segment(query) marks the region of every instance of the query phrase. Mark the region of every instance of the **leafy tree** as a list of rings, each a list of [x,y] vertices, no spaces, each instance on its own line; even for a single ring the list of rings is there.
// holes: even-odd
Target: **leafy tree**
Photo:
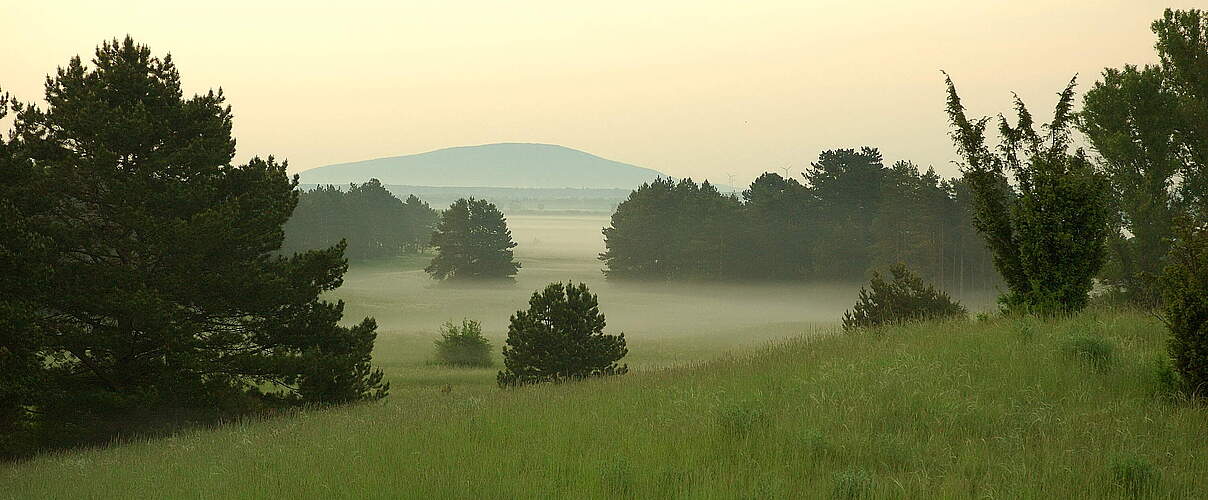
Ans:
[[[1154,287],[1150,284],[1160,271],[1169,248],[1173,219],[1177,211],[1175,196],[1172,189],[1183,163],[1176,137],[1178,101],[1166,87],[1161,68],[1149,66],[1142,69],[1126,65],[1123,70],[1108,69],[1084,98],[1081,127],[1102,159],[1101,163],[1111,183],[1118,216],[1115,230],[1109,239],[1110,263],[1104,277],[1133,301],[1152,304]]]
[[[1170,261],[1163,276],[1165,284],[1165,319],[1171,331],[1169,350],[1175,366],[1187,388],[1194,394],[1201,396],[1208,394],[1208,228],[1187,223],[1182,227],[1180,236],[1172,251]]]
[[[270,404],[335,403],[384,397],[388,386],[370,365],[376,323],[368,318],[353,327],[340,326],[343,304],[320,301],[319,295],[340,285],[346,266],[342,245],[285,257],[274,254],[282,243],[282,227],[298,199],[283,163],[255,158],[245,165],[232,166],[231,112],[220,91],[183,98],[178,73],[170,57],[154,58],[149,49],[128,39],[101,44],[89,69],[77,56],[46,81],[46,109],[22,103],[4,103],[16,111],[11,136],[0,148],[0,210],[4,214],[0,239],[0,318],[0,369],[5,372],[0,385],[0,426],[20,431],[28,447],[63,445],[105,438],[147,422],[198,418]]]
[[[868,288],[861,287],[858,300],[853,309],[844,313],[843,326],[845,331],[908,321],[966,317],[967,313],[965,308],[950,298],[947,293],[937,290],[932,284],[927,284],[916,274],[901,263],[896,263],[889,268],[893,280],[888,282],[878,272],[874,272]]]
[[[431,245],[437,249],[437,254],[424,270],[437,279],[512,279],[521,267],[513,258],[513,250],[515,246],[503,215],[495,206],[485,200],[464,198],[456,201],[442,215],[431,240]]]
[[[551,283],[543,290],[534,293],[530,299],[528,309],[516,312],[510,319],[506,345],[503,350],[505,369],[498,373],[497,380],[500,386],[509,386],[601,376],[625,374],[628,366],[617,364],[628,352],[623,334],[611,335],[604,333],[605,317],[599,310],[597,298],[585,284]]]
[[[442,363],[455,366],[491,366],[490,350],[491,346],[489,340],[483,336],[480,322],[465,319],[460,326],[448,321],[441,326],[441,337],[435,341],[438,360]]]
[[[1019,119],[1014,127],[1000,114],[999,131],[1003,141],[996,153],[986,145],[985,130],[989,117],[973,121],[968,119],[952,81],[948,77],[948,113],[954,130],[952,135],[958,151],[964,158],[965,178],[974,195],[974,222],[994,253],[995,264],[1009,288],[1009,294],[1002,299],[1007,307],[1049,313],[1080,310],[1086,305],[1093,279],[1102,267],[1105,243],[1110,215],[1107,179],[1094,168],[1081,150],[1070,153],[1069,135],[1076,116],[1072,113],[1074,80],[1061,92],[1052,122],[1046,125],[1042,135],[1034,129],[1031,115],[1019,98],[1014,102]],[[1013,175],[1017,192],[1007,180],[1007,172]]]
[[[1175,112],[1178,122],[1176,129],[1183,159],[1182,182],[1180,186],[1180,198],[1189,204],[1194,214],[1201,221],[1208,220],[1208,16],[1199,9],[1183,11],[1167,9],[1162,17],[1151,25],[1158,39],[1156,45],[1162,73],[1166,78],[1166,83],[1178,102]]]

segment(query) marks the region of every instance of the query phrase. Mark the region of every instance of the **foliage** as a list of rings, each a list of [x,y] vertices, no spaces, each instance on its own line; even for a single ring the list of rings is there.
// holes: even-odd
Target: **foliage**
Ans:
[[[1017,123],[1013,125],[999,115],[1000,146],[993,152],[986,144],[985,130],[990,118],[969,121],[951,78],[947,78],[948,96],[947,111],[953,127],[952,135],[958,152],[965,161],[963,165],[965,179],[974,194],[974,223],[994,253],[994,263],[1010,291],[1002,300],[1008,308],[1048,314],[1080,310],[1087,304],[1094,277],[1101,270],[1110,215],[1108,181],[1093,166],[1080,149],[1070,153],[1070,133],[1076,117],[1072,112],[1074,80],[1062,91],[1052,121],[1045,126],[1043,135],[1035,130],[1032,117],[1020,99],[1016,98]],[[1013,175],[1014,186],[1008,181],[1007,174]]]
[[[1113,484],[1122,489],[1127,497],[1134,499],[1147,497],[1156,490],[1157,474],[1154,465],[1143,457],[1131,455],[1122,455],[1114,458],[1110,468]]]
[[[369,363],[377,328],[370,317],[352,327],[340,326],[343,304],[320,301],[319,295],[340,285],[346,266],[342,244],[285,257],[274,255],[282,241],[282,227],[298,200],[284,163],[256,158],[243,165],[232,165],[231,112],[220,91],[183,98],[178,73],[170,56],[161,59],[128,38],[98,46],[90,69],[77,56],[46,81],[46,108],[5,101],[15,115],[12,132],[0,148],[0,321],[0,394],[4,395],[0,416],[5,453],[24,453],[35,447],[68,445],[101,440],[151,424],[210,418],[269,405],[342,402],[383,397],[388,387]]]
[[[441,328],[441,337],[435,341],[437,359],[442,363],[447,365],[480,367],[493,365],[490,355],[491,344],[483,335],[480,322],[466,319],[459,326],[451,322],[444,323]]]
[[[1109,238],[1110,259],[1104,273],[1105,281],[1131,302],[1148,306],[1156,305],[1159,292],[1156,282],[1170,248],[1174,220],[1178,214],[1191,210],[1204,214],[1204,193],[1208,191],[1208,177],[1205,173],[1208,132],[1208,55],[1208,22],[1200,11],[1169,11],[1152,26],[1159,39],[1157,47],[1161,65],[1140,68],[1127,64],[1121,69],[1107,68],[1099,82],[1085,95],[1080,127],[1101,157],[1101,163],[1111,183],[1118,214],[1117,229]]]
[[[503,350],[505,369],[498,373],[497,381],[500,386],[511,386],[627,373],[627,366],[617,364],[628,352],[623,334],[611,335],[604,333],[605,317],[599,310],[597,297],[582,283],[576,286],[570,283],[551,283],[543,290],[534,293],[530,299],[528,309],[517,311],[510,319],[506,345]]]
[[[1182,149],[1183,167],[1182,172],[1183,180],[1179,187],[1180,197],[1200,221],[1208,221],[1208,15],[1197,9],[1184,11],[1167,9],[1162,18],[1151,24],[1157,39],[1156,48],[1165,82],[1178,103],[1174,111],[1177,117],[1176,135]]]
[[[405,253],[417,253],[423,251],[429,242],[439,214],[426,203],[411,194],[405,202],[399,200],[375,178],[363,184],[351,184],[343,190],[333,186],[319,186],[300,194],[298,204],[285,226],[285,241],[280,252],[287,254],[332,246],[343,240],[347,242],[346,256],[354,261],[395,257]]]
[[[1103,370],[1110,366],[1114,358],[1115,346],[1112,342],[1098,335],[1082,333],[1069,337],[1062,347],[1067,356],[1084,360],[1096,369]]]
[[[1179,228],[1180,235],[1172,250],[1163,278],[1165,286],[1165,319],[1170,331],[1169,350],[1175,368],[1189,391],[1195,395],[1202,396],[1208,393],[1208,228],[1187,223]]]
[[[869,270],[901,261],[908,262],[928,278],[956,289],[992,287],[994,278],[988,252],[974,233],[968,213],[972,194],[961,180],[943,180],[933,171],[902,160],[887,167],[875,148],[824,151],[800,181],[773,173],[763,173],[739,197],[721,193],[708,182],[662,179],[639,186],[617,209],[605,234],[606,251],[600,255],[609,279],[808,280],[863,280]]]
[[[906,321],[935,319],[962,318],[967,315],[966,309],[943,292],[936,289],[933,285],[925,284],[921,278],[900,262],[890,267],[892,281],[887,282],[879,273],[875,272],[868,287],[860,290],[858,300],[853,309],[844,313],[843,326],[846,331]]]
[[[437,254],[425,269],[434,279],[512,279],[521,267],[513,258],[513,250],[515,246],[503,215],[495,206],[485,200],[470,198],[463,198],[456,201],[443,213],[431,240],[431,245],[436,248]]]

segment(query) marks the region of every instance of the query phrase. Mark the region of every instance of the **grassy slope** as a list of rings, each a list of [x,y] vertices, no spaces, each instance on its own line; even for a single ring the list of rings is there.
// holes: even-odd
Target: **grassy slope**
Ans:
[[[51,455],[0,469],[1,497],[268,497],[329,496],[353,498],[435,497],[752,497],[819,496],[1053,498],[1123,496],[1129,469],[1159,497],[1186,497],[1208,490],[1208,465],[1203,456],[1208,435],[1208,408],[1157,397],[1153,364],[1163,350],[1164,330],[1153,320],[1135,313],[1101,311],[1058,322],[1004,319],[983,323],[918,324],[855,335],[833,335],[778,343],[754,353],[681,368],[643,371],[614,379],[500,392],[489,386],[489,372],[471,372],[449,394],[420,383],[398,388],[388,402],[287,416],[102,450]],[[1115,359],[1102,368],[1065,353],[1069,338],[1079,335],[1102,335],[1115,345]]]

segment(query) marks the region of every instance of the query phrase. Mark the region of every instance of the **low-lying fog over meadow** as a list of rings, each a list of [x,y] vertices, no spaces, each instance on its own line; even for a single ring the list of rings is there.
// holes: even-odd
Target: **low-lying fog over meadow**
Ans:
[[[3,0],[0,75],[0,498],[1204,498],[1208,485],[1208,11],[1187,0],[961,1],[547,2],[235,1],[188,2]]]
[[[861,283],[808,284],[677,282],[636,282],[605,280],[598,255],[605,250],[601,230],[609,224],[609,217],[601,214],[575,215],[507,215],[516,244],[515,255],[522,266],[513,283],[437,282],[422,270],[431,258],[430,254],[405,256],[396,261],[352,262],[341,287],[328,296],[345,301],[345,322],[355,322],[372,315],[379,324],[375,363],[384,367],[391,379],[405,385],[413,378],[438,383],[429,373],[442,368],[432,366],[432,343],[444,321],[480,320],[498,355],[511,314],[526,307],[531,293],[553,281],[584,282],[599,296],[600,310],[606,315],[608,333],[624,333],[631,350],[625,361],[637,369],[708,360],[729,351],[742,351],[773,340],[837,329],[843,312],[850,308]],[[992,307],[996,291],[986,290],[958,297],[975,312]],[[477,370],[483,383],[493,381],[494,369]]]

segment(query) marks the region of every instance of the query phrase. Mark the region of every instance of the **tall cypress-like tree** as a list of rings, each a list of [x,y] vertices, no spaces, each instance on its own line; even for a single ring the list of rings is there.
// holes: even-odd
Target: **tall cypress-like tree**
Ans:
[[[251,408],[267,403],[336,403],[384,396],[388,386],[369,364],[376,326],[370,317],[353,327],[340,326],[343,304],[318,300],[321,293],[339,286],[346,267],[342,245],[285,257],[275,255],[282,242],[282,227],[297,202],[296,183],[287,177],[285,163],[255,158],[245,165],[232,165],[231,112],[220,91],[184,98],[171,56],[160,59],[128,37],[98,46],[90,68],[77,57],[46,81],[46,109],[17,103],[13,132],[0,155],[0,208],[6,217],[0,243],[0,266],[4,267],[0,303],[5,320],[2,349],[17,352],[17,378],[0,380],[0,393],[16,393],[23,412],[15,426],[36,434],[30,440],[43,446],[106,438],[133,423]],[[37,380],[37,391],[21,391],[22,380]]]
[[[513,257],[513,250],[515,246],[503,215],[493,204],[481,199],[465,198],[456,201],[443,213],[432,237],[432,245],[438,253],[424,270],[437,279],[513,279],[521,266]]]
[[[1014,100],[1019,121],[1013,126],[1000,114],[999,127],[1002,143],[996,153],[986,145],[985,128],[990,119],[969,120],[951,79],[947,78],[948,97],[947,110],[953,126],[953,138],[958,151],[965,160],[963,167],[966,179],[975,196],[974,222],[995,254],[995,264],[1009,288],[1009,294],[1003,298],[1007,307],[1050,313],[1079,310],[1086,305],[1094,278],[1102,267],[1110,214],[1107,179],[1096,170],[1080,149],[1070,153],[1070,134],[1076,116],[1072,113],[1074,80],[1061,92],[1052,122],[1044,126],[1044,134],[1036,132],[1030,113],[1019,99]],[[1013,174],[1014,187],[1008,182],[1007,174]]]

